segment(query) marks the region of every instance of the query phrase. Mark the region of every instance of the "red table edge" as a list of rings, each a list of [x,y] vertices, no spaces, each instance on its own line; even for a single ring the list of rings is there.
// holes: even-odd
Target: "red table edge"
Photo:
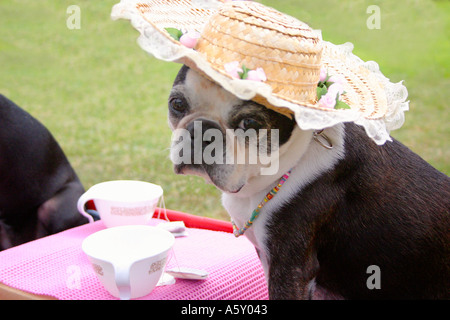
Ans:
[[[191,228],[195,228],[232,233],[233,231],[231,222],[221,220],[207,217],[199,216],[182,212],[166,209],[156,208],[155,212],[153,216],[155,218],[160,217],[158,218],[165,219],[164,210],[166,211],[167,217],[170,221],[183,221],[186,227]]]
[[[183,221],[186,227],[191,228],[195,228],[233,233],[233,230],[231,222],[221,220],[207,217],[199,216],[169,209],[165,209],[157,207],[154,213],[153,218],[158,218],[165,219],[164,210],[166,211],[167,217],[170,221]],[[95,210],[95,206],[92,200],[86,204],[87,208]]]

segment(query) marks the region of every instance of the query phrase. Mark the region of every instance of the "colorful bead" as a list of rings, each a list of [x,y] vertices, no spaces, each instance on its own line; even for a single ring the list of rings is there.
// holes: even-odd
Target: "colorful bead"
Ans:
[[[273,198],[273,197],[279,190],[289,177],[291,173],[291,169],[285,174],[283,176],[277,185],[264,197],[263,201],[260,202],[257,207],[252,213],[252,215],[250,219],[246,222],[244,226],[240,229],[235,225],[234,221],[232,221],[233,233],[236,237],[243,235],[246,230],[250,227],[259,215],[259,213],[262,208],[267,202]]]

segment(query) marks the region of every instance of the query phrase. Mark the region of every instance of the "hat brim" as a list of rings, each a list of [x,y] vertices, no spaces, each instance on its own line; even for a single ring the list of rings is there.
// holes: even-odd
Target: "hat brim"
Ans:
[[[314,104],[296,101],[275,93],[267,83],[236,79],[209,63],[202,54],[181,44],[170,36],[165,28],[175,28],[185,30],[193,29],[201,31],[208,20],[216,13],[222,1],[212,0],[184,0],[178,1],[138,0],[123,0],[114,6],[111,15],[114,20],[121,18],[130,20],[132,24],[140,33],[138,43],[144,50],[158,59],[188,65],[239,98],[245,100],[255,100],[285,115],[294,114],[298,126],[304,130],[319,130],[344,122],[353,122],[364,127],[367,135],[380,145],[390,140],[389,132],[401,127],[404,121],[404,112],[408,110],[407,91],[402,83],[393,83],[380,72],[378,64],[372,61],[365,62],[352,53],[353,46],[350,42],[339,46],[323,40],[322,64],[328,69],[330,74],[344,75],[347,81],[344,85],[345,94],[342,98],[352,109],[335,109],[321,108],[318,103]]]

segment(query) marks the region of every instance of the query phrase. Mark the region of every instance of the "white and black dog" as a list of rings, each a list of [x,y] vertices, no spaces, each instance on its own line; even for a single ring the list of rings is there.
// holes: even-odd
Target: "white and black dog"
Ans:
[[[256,248],[264,269],[271,299],[339,298],[350,299],[450,299],[450,178],[435,169],[395,139],[379,147],[365,133],[363,128],[351,123],[339,124],[324,131],[329,140],[316,143],[313,131],[301,131],[294,120],[252,101],[242,101],[184,65],[175,80],[169,99],[169,124],[174,131],[171,154],[176,174],[192,174],[201,176],[223,191],[222,203],[237,226],[242,226],[250,217],[252,212],[285,173],[292,169],[290,177],[276,195],[262,209],[258,218],[245,234]],[[262,163],[244,164],[183,161],[178,159],[192,159],[211,145],[214,139],[202,137],[199,144],[194,131],[196,125],[204,134],[210,129],[222,132],[224,143],[229,130],[278,129],[279,148],[268,145],[266,149],[269,153],[276,149],[278,162],[272,174],[261,174],[261,169],[268,166]],[[372,270],[379,272],[377,286],[368,285]],[[223,148],[223,158],[240,151],[234,146]],[[181,138],[183,131],[190,133],[191,139]],[[252,142],[245,141],[247,150]],[[325,148],[329,142],[333,148]]]
[[[10,100],[0,94],[0,251],[20,244],[74,227],[88,222],[86,218],[78,213],[76,204],[78,199],[84,192],[83,186],[58,143],[44,125]]]

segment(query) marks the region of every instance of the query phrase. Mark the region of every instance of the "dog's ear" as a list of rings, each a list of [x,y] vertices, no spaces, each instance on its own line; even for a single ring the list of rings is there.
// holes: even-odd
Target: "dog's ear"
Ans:
[[[188,66],[184,65],[183,65],[179,71],[174,81],[173,86],[175,86],[179,84],[183,84],[185,81],[187,73],[190,69]]]

